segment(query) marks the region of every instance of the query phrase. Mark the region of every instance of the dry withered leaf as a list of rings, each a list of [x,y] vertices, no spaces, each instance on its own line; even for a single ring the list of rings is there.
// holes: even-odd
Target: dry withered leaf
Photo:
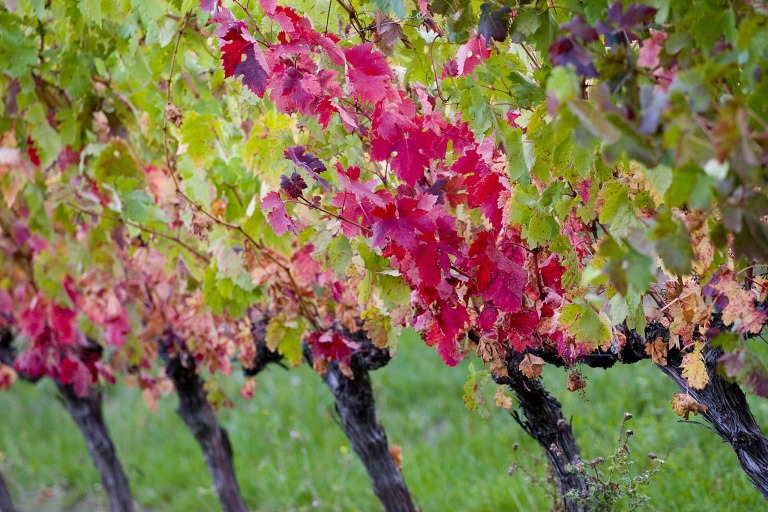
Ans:
[[[568,374],[567,383],[567,391],[572,392],[585,388],[587,384],[586,380],[580,374],[576,372],[572,372]]]
[[[697,415],[707,411],[707,407],[699,403],[688,394],[677,393],[673,395],[672,400],[673,411],[679,416],[683,417],[688,421],[690,413]]]
[[[485,363],[490,363],[490,372],[495,375],[500,376],[508,376],[508,370],[505,362],[500,353],[498,346],[490,339],[484,337],[479,340],[476,352],[477,356]]]
[[[374,18],[376,39],[375,44],[381,51],[387,55],[392,55],[394,46],[398,41],[402,41],[406,47],[410,47],[410,43],[404,34],[399,22],[394,20],[386,15],[381,10],[376,10]]]
[[[666,367],[667,363],[668,345],[661,337],[657,337],[653,342],[646,345],[646,352],[651,358],[653,363]]]
[[[524,376],[533,379],[538,379],[542,372],[545,361],[540,357],[530,354],[526,354],[520,364],[519,369]]]

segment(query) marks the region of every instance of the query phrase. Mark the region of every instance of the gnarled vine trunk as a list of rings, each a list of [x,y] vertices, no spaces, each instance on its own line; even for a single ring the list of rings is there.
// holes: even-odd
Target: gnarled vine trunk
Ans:
[[[391,453],[385,429],[376,415],[375,402],[369,372],[385,366],[391,359],[389,350],[376,348],[364,332],[344,333],[361,346],[352,358],[349,370],[352,378],[343,372],[337,363],[332,363],[327,366],[323,379],[335,398],[336,410],[340,417],[343,431],[366,468],[374,491],[387,512],[412,512],[416,510],[404,478]],[[272,363],[280,364],[282,356],[269,350],[265,341],[267,318],[252,310],[250,316],[256,349],[256,356],[253,368],[246,370],[246,375],[256,375]],[[305,361],[313,367],[312,352],[305,346],[304,355]]]
[[[566,493],[573,492],[582,497],[588,493],[588,483],[576,472],[568,469],[568,466],[574,466],[582,462],[581,453],[573,433],[571,425],[564,417],[560,402],[546,391],[541,381],[529,379],[519,371],[519,366],[524,354],[514,354],[507,363],[509,376],[496,378],[496,383],[508,385],[515,395],[525,418],[514,417],[529,436],[537,442],[547,456],[550,467],[557,479],[560,492],[563,497],[565,510],[569,512],[586,510],[573,499],[565,498]]]
[[[344,372],[337,362],[330,363],[322,379],[334,395],[336,401],[335,406],[340,418],[343,430],[365,467],[373,486],[373,490],[387,512],[412,512],[416,510],[403,475],[391,453],[385,429],[376,414],[375,403],[369,372],[385,366],[391,359],[388,349],[377,349],[363,332],[350,336],[360,343],[360,347],[351,360],[349,371],[351,376]],[[311,353],[306,348],[305,358],[309,364],[313,364]]]
[[[15,512],[15,510],[10,493],[7,486],[2,473],[0,473],[0,512]]]
[[[344,374],[337,363],[330,364],[323,379],[336,399],[336,409],[341,420],[344,432],[363,463],[371,480],[374,491],[387,512],[412,512],[416,510],[404,479],[390,451],[386,433],[376,414],[375,403],[368,370],[361,362],[360,358],[354,356],[351,366],[354,376],[353,380]]]
[[[726,381],[717,371],[717,361],[724,353],[719,349],[706,347],[703,353],[709,376],[709,382],[703,390],[697,390],[688,386],[688,382],[682,375],[682,370],[679,366],[682,358],[679,352],[669,355],[667,366],[658,366],[660,370],[674,381],[682,391],[686,391],[698,402],[708,408],[702,414],[723,440],[731,445],[737,456],[742,468],[763,496],[768,500],[768,437],[764,436],[751,411],[744,393],[737,384]]]
[[[179,399],[179,406],[177,411],[192,432],[202,450],[205,461],[213,480],[215,489],[224,512],[247,512],[238,484],[233,463],[233,453],[226,430],[220,425],[211,406],[208,402],[202,379],[197,375],[192,358],[170,358],[166,366],[166,372],[174,382]]]
[[[115,512],[134,512],[134,507],[128,481],[117,454],[106,424],[104,420],[102,408],[102,391],[96,388],[90,388],[85,396],[81,397],[76,394],[72,386],[57,383],[58,388],[63,397],[67,409],[77,425],[86,441],[87,448],[101,477],[102,484],[108,496],[110,511]]]
[[[683,354],[677,349],[669,350],[666,365],[656,365],[662,372],[675,382],[682,391],[687,392],[699,403],[707,407],[703,415],[723,441],[729,443],[735,452],[743,470],[763,496],[768,500],[768,438],[763,434],[752,413],[743,390],[735,383],[729,382],[718,373],[718,360],[724,353],[719,349],[713,348],[707,344],[703,350],[704,358],[710,382],[702,391],[689,387],[687,380],[682,375],[681,365]],[[610,368],[616,363],[631,364],[651,358],[646,351],[646,340],[654,340],[659,337],[667,341],[669,337],[669,329],[658,323],[649,323],[642,335],[624,328],[623,332],[627,337],[627,341],[622,350],[620,358],[616,353],[596,353],[587,356],[579,361],[591,367]],[[542,351],[534,352],[556,366],[562,366],[563,362],[554,354]],[[720,322],[719,318],[715,318],[713,326]]]

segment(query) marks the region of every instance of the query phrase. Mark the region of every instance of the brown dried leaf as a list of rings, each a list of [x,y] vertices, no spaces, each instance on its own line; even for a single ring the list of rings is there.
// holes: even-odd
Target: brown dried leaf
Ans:
[[[143,329],[139,337],[143,341],[148,341],[160,336],[165,332],[166,322],[162,312],[158,309],[153,309],[149,316],[145,319]]]
[[[646,345],[646,353],[650,355],[653,363],[663,366],[667,366],[667,361],[668,345],[661,337],[657,337],[652,343]]]
[[[714,248],[711,241],[709,231],[709,226],[707,220],[707,215],[699,211],[694,211],[681,214],[691,237],[692,246],[697,260],[694,265],[694,270],[699,273],[704,273],[712,263],[714,256]]]
[[[319,359],[315,359],[313,362],[313,368],[315,372],[322,376],[323,376],[327,373],[328,365],[328,361]]]
[[[219,218],[223,218],[226,214],[226,208],[227,204],[225,198],[220,198],[212,201],[210,209],[212,215]]]
[[[183,117],[182,113],[176,106],[169,102],[166,104],[166,108],[165,112],[166,116],[166,120],[170,122],[177,127],[180,127],[182,123]]]
[[[191,224],[191,228],[194,236],[203,240],[207,239],[208,232],[213,229],[213,221],[208,216],[196,213],[193,213]]]
[[[543,366],[545,365],[545,361],[540,357],[530,354],[526,354],[520,364],[519,369],[524,376],[533,379],[538,379],[542,372]]]
[[[496,343],[490,339],[484,337],[480,339],[476,352],[476,355],[485,363],[490,363],[490,372],[495,375],[500,376],[508,376],[508,371],[506,363]]]
[[[685,421],[689,419],[689,414],[692,413],[696,415],[707,411],[707,407],[699,403],[688,394],[677,393],[673,395],[672,400],[673,411],[679,416],[684,417]]]
[[[667,310],[673,320],[669,327],[670,331],[670,348],[676,348],[690,344],[693,340],[693,335],[697,327],[701,330],[706,330],[710,316],[710,310],[704,302],[701,287],[694,280],[687,280],[678,294],[674,281],[666,282],[667,289],[666,298],[668,302]]]
[[[400,23],[392,19],[379,10],[376,10],[374,19],[375,25],[375,33],[376,37],[375,42],[376,46],[384,53],[391,56],[395,45],[398,41],[402,41],[406,47],[410,47],[410,43],[403,33]]]
[[[240,390],[240,394],[243,398],[248,399],[252,399],[254,394],[255,388],[257,383],[256,378],[252,377],[248,377],[250,378],[246,378]]]
[[[586,380],[577,372],[572,372],[568,374],[567,383],[567,391],[572,392],[585,388],[587,384]]]

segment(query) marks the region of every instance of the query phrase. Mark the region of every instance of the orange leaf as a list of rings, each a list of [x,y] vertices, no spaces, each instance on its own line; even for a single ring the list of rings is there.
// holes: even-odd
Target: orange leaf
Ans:
[[[766,320],[766,313],[758,310],[755,306],[756,295],[751,291],[742,288],[732,271],[728,270],[713,278],[708,285],[716,290],[721,298],[727,298],[727,305],[722,308],[722,322],[727,325],[738,324],[738,330],[743,333],[751,333],[756,334],[761,331]]]
[[[672,400],[673,411],[679,416],[684,417],[685,420],[688,420],[690,412],[696,415],[707,411],[707,407],[699,403],[688,394],[677,393],[673,395]]]
[[[667,361],[668,345],[661,337],[657,337],[652,343],[646,345],[646,354],[650,355],[653,363],[663,366],[667,366]]]
[[[402,450],[399,446],[395,444],[391,444],[389,450],[392,457],[398,469],[402,472],[403,467],[402,466]]]

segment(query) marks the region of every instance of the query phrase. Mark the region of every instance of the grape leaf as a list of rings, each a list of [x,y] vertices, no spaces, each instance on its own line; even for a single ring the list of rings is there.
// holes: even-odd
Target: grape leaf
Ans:
[[[271,192],[266,195],[262,201],[262,207],[266,212],[268,209],[267,219],[273,230],[277,236],[281,236],[289,230],[295,234],[297,229],[295,223],[289,215],[282,200],[277,192]]]
[[[382,53],[373,49],[373,43],[368,42],[344,50],[347,66],[346,76],[351,88],[352,95],[361,101],[365,101],[375,104],[384,98],[387,93],[387,83],[394,78],[390,67]]]
[[[693,350],[683,356],[683,360],[680,367],[683,368],[682,375],[688,382],[689,386],[695,389],[704,389],[709,381],[709,377],[707,371],[702,352],[704,346],[704,342],[695,342],[693,346]]]

